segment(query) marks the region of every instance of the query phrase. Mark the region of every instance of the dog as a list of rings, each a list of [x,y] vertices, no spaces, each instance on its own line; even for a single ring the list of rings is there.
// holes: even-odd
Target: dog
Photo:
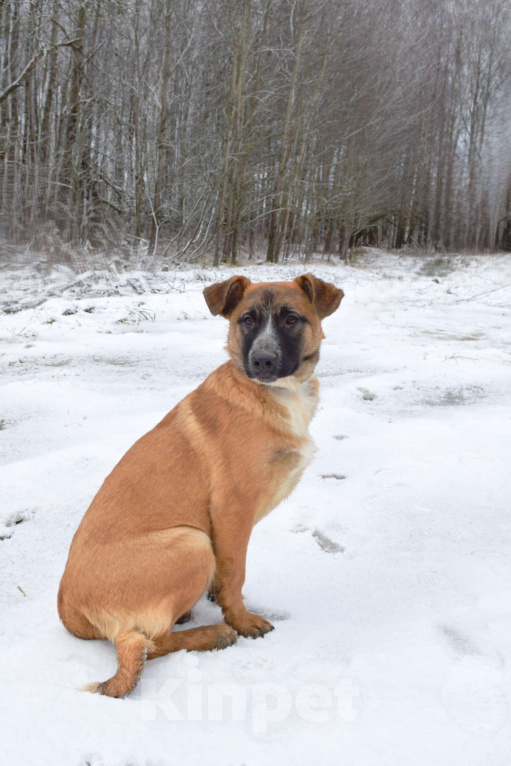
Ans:
[[[230,320],[227,347],[230,358],[172,410],[154,429],[137,441],[107,477],[87,511],[73,539],[58,595],[58,613],[66,629],[82,639],[108,639],[116,646],[118,665],[115,675],[105,682],[86,685],[85,689],[112,697],[124,697],[135,688],[146,661],[181,649],[201,651],[226,648],[240,636],[256,638],[274,629],[268,620],[247,610],[242,598],[248,542],[254,525],[291,493],[316,450],[307,430],[318,403],[318,380],[313,376],[324,336],[320,322],[339,307],[344,291],[307,273],[289,282],[253,283],[243,275],[207,287],[203,292],[210,312]],[[191,608],[207,590],[223,610],[224,623],[171,632],[175,623],[191,620]]]

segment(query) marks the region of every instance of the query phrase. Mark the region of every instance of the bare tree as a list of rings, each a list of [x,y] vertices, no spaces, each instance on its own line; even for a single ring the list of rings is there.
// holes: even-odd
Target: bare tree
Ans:
[[[45,236],[99,248],[143,243],[148,252],[189,260],[210,255],[215,264],[265,250],[269,262],[317,252],[346,258],[357,244],[445,249],[509,248],[511,148],[507,131],[511,51],[508,42],[511,25],[507,0],[402,0],[319,0],[134,0],[129,4],[111,0],[13,0],[0,4],[0,236],[15,242],[43,242]]]

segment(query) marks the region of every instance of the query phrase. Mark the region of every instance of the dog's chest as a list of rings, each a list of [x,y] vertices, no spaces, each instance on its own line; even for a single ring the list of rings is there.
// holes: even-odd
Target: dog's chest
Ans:
[[[293,389],[281,388],[275,389],[272,393],[280,404],[286,408],[292,436],[292,446],[277,449],[274,453],[270,467],[270,475],[268,485],[269,493],[256,517],[256,523],[266,515],[291,493],[301,477],[302,473],[312,460],[316,447],[308,432],[309,425],[317,405],[317,387],[306,383]]]

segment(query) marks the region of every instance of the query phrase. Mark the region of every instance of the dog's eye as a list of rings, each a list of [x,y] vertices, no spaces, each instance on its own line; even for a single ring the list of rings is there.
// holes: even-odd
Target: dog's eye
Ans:
[[[254,324],[254,319],[249,315],[245,315],[242,320],[245,325],[249,326],[253,326]]]
[[[296,315],[292,314],[291,314],[287,316],[286,320],[286,324],[290,326],[296,324],[297,320],[298,322],[298,318]]]

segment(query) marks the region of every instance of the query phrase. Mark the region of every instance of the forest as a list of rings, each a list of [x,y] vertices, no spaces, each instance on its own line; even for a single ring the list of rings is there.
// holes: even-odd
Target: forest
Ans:
[[[346,260],[357,245],[442,252],[511,250],[511,10],[506,0],[0,0],[0,242],[43,249],[67,244],[95,249],[126,248],[192,263],[201,257],[214,265],[251,259],[275,262],[317,254]]]

